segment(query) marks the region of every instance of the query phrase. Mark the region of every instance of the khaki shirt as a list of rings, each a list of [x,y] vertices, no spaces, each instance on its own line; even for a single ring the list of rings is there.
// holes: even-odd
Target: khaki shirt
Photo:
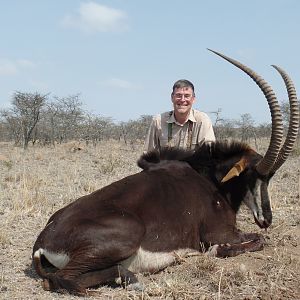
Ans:
[[[207,114],[196,110],[192,109],[188,118],[187,122],[183,124],[179,124],[175,119],[174,112],[167,112],[154,116],[147,135],[145,142],[145,151],[156,149],[167,146],[183,148],[187,148],[188,144],[189,126],[189,121],[193,123],[191,135],[191,149],[195,149],[195,147],[200,146],[204,142],[215,141],[215,137],[211,121]],[[170,123],[172,123],[172,138],[169,142],[168,125]]]

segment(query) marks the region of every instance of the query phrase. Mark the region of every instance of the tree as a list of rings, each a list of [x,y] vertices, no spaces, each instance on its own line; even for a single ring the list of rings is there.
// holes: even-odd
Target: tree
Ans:
[[[21,128],[20,119],[19,117],[14,115],[14,113],[10,110],[3,110],[5,109],[1,110],[0,114],[5,123],[4,123],[6,126],[8,134],[10,140],[13,139],[15,145],[20,145],[21,141]]]
[[[58,132],[60,142],[70,139],[75,139],[78,135],[78,130],[80,126],[84,119],[84,113],[82,107],[82,103],[79,97],[79,93],[74,95],[72,95],[65,97],[61,98],[55,97],[56,103],[58,107],[58,112],[56,115],[56,125]]]
[[[236,133],[237,129],[235,127],[236,122],[235,120],[227,119],[220,119],[216,125],[215,124],[214,129],[215,135],[217,140],[226,140],[236,138]]]
[[[112,119],[108,117],[104,117],[96,115],[90,114],[86,114],[84,119],[85,119],[80,129],[80,137],[84,139],[87,145],[90,141],[91,141],[94,146],[96,146],[98,141],[100,141],[104,139],[109,139],[110,137],[111,131],[113,124],[113,123]]]
[[[263,123],[259,125],[255,128],[258,138],[261,138],[270,137],[272,132],[272,124],[270,123]]]
[[[256,139],[255,127],[254,126],[254,121],[252,117],[249,113],[246,113],[241,115],[241,119],[237,121],[237,124],[239,128],[239,134],[242,142],[248,142],[252,136],[253,137]]]
[[[137,120],[130,120],[126,122],[122,122],[120,123],[121,133],[122,137],[123,137],[126,145],[129,141],[132,146],[137,141],[144,141],[151,122],[153,117],[149,115],[143,115]]]
[[[287,129],[289,125],[290,113],[290,105],[288,101],[283,101],[281,103],[280,102],[281,110],[283,118],[284,125],[286,129]],[[300,102],[299,104],[299,110],[300,108]]]
[[[12,107],[8,110],[2,112],[2,116],[5,118],[14,137],[15,143],[19,143],[21,141],[24,149],[28,148],[28,144],[32,137],[33,132],[40,118],[40,112],[46,101],[48,95],[42,95],[38,93],[26,93],[18,91],[14,93],[12,101]]]
[[[42,144],[50,144],[55,145],[55,142],[60,143],[65,142],[71,139],[79,139],[82,134],[81,130],[84,125],[86,118],[85,114],[82,108],[82,103],[79,98],[79,94],[78,94],[60,98],[55,95],[51,101],[47,101],[43,110],[41,113],[41,119],[38,125],[37,132],[37,137]]]
[[[222,109],[220,108],[218,108],[217,111],[213,111],[208,113],[216,115],[215,116],[215,118],[214,127],[219,125],[220,122],[221,124],[224,120],[221,116]]]

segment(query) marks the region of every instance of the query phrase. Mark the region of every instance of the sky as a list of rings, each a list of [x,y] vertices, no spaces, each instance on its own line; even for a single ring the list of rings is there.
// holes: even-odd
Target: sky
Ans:
[[[267,103],[262,93],[253,81],[240,70],[207,50],[209,48],[218,51],[239,61],[251,68],[264,78],[273,88],[280,102],[287,99],[284,83],[272,64],[278,65],[286,71],[300,91],[300,0],[256,0],[246,1],[236,0],[216,1],[188,0],[184,1],[172,0],[153,0],[149,1],[127,0],[94,1],[74,0],[0,0],[0,108],[9,108],[13,95],[15,91],[49,94],[49,99],[79,94],[85,111],[105,117],[110,117],[117,122],[137,119],[142,115],[153,115],[173,109],[170,96],[174,82],[179,79],[188,79],[194,83],[197,100],[193,107],[209,114],[214,122],[216,110],[221,109],[221,117],[227,119],[239,119],[242,114],[249,113],[257,124],[270,123],[270,115]]]

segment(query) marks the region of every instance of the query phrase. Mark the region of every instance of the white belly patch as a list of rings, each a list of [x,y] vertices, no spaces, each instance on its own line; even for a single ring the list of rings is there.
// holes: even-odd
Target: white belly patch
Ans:
[[[127,269],[135,273],[142,272],[148,272],[152,273],[161,270],[170,265],[175,263],[178,258],[188,256],[188,254],[196,251],[191,249],[180,249],[175,251],[169,252],[152,252],[145,250],[140,247],[136,253],[130,257],[125,260],[121,262],[121,265]]]
[[[44,255],[49,262],[54,266],[59,269],[61,269],[65,267],[70,260],[69,256],[67,254],[63,253],[57,253],[49,251],[46,249],[39,248],[34,254],[34,257],[39,257],[42,255]]]
[[[125,268],[135,273],[144,272],[148,272],[153,273],[163,269],[168,266],[173,264],[181,258],[183,258],[195,254],[195,250],[191,249],[180,249],[170,252],[152,252],[145,250],[140,247],[135,254],[121,262],[121,265]],[[64,253],[57,253],[49,251],[46,249],[39,248],[34,254],[34,257],[39,257],[43,254],[49,262],[57,268],[60,269],[64,268],[68,263],[70,259],[68,255]]]

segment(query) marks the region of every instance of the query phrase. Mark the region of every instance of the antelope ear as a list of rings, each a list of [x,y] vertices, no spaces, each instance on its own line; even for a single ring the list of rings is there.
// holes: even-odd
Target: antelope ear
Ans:
[[[222,183],[226,182],[234,177],[239,176],[245,169],[247,165],[247,162],[245,158],[241,158],[229,171],[223,178],[221,181],[221,183]]]

